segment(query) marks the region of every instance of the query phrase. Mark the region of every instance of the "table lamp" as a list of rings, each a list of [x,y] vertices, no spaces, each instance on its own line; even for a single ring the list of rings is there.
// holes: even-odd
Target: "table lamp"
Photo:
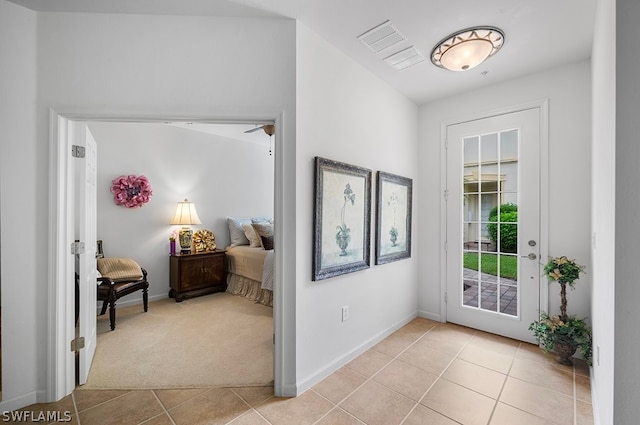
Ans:
[[[196,211],[194,203],[190,202],[186,199],[182,202],[178,202],[175,215],[171,221],[170,225],[179,225],[183,226],[179,232],[179,244],[180,242],[181,253],[191,253],[191,247],[193,234],[193,230],[189,226],[191,225],[202,224]]]

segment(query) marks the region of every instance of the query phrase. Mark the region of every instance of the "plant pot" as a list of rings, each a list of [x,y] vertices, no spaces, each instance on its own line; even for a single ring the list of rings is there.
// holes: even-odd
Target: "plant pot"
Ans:
[[[571,358],[575,353],[578,347],[575,344],[563,341],[559,341],[554,344],[554,351],[556,354],[556,359],[558,363],[565,365],[573,365]]]
[[[350,235],[347,233],[340,232],[336,237],[336,241],[341,251],[339,255],[342,256],[346,256],[347,254],[346,249],[350,241]]]

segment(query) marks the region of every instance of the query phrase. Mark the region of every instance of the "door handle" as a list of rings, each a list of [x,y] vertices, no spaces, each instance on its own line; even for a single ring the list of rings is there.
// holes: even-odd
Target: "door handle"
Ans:
[[[537,255],[534,253],[530,253],[527,255],[522,255],[521,257],[530,259],[531,260],[535,260],[537,259]]]

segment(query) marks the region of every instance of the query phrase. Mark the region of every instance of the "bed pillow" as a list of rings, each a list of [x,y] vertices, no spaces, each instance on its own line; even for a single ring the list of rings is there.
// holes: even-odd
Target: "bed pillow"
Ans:
[[[252,224],[247,223],[243,223],[242,228],[244,231],[245,235],[249,241],[249,246],[253,248],[262,248],[261,238],[255,231]]]
[[[99,272],[103,277],[107,277],[115,282],[124,281],[138,280],[143,278],[143,274],[140,266],[134,260],[127,258],[104,257],[106,258],[97,258],[97,267]]]
[[[252,225],[254,229],[256,234],[260,237],[262,247],[266,250],[270,250],[274,249],[273,238],[273,224],[269,223],[253,223]]]
[[[250,243],[246,236],[242,227],[242,224],[251,224],[251,218],[241,218],[227,217],[227,223],[229,228],[230,236],[230,247],[242,245],[250,245]]]
[[[273,218],[267,217],[252,217],[251,219],[251,223],[268,223],[273,224]]]

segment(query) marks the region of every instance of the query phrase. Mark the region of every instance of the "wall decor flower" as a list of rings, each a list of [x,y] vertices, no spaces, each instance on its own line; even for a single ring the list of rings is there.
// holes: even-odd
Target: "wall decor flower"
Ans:
[[[138,176],[132,175],[122,175],[113,180],[112,181],[111,191],[114,195],[114,201],[117,205],[121,205],[128,208],[138,208],[149,202],[152,192],[150,184],[147,178],[143,175]]]

